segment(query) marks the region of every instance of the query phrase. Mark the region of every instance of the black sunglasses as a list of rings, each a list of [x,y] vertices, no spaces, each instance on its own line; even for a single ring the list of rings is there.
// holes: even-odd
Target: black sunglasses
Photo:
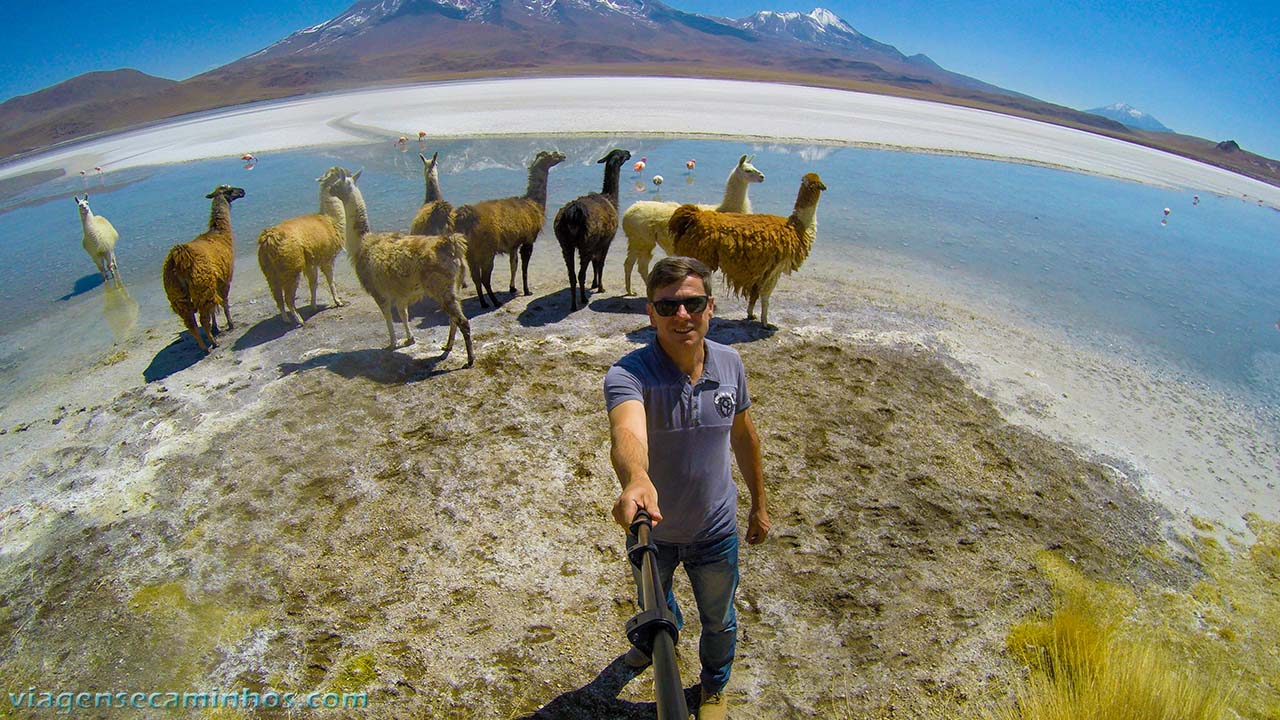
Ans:
[[[650,301],[657,314],[664,317],[674,316],[678,311],[679,307],[683,306],[690,315],[703,312],[709,304],[709,295],[698,295],[676,299],[669,299]]]

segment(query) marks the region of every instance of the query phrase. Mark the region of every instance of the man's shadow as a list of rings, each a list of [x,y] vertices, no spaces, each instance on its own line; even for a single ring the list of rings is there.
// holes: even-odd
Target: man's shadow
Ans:
[[[589,683],[583,687],[561,694],[533,713],[519,718],[519,720],[650,720],[656,717],[657,708],[654,702],[632,702],[618,698],[623,687],[645,670],[632,668],[624,662],[625,655],[620,655]],[[684,689],[686,704],[692,714],[700,701],[700,684]]]

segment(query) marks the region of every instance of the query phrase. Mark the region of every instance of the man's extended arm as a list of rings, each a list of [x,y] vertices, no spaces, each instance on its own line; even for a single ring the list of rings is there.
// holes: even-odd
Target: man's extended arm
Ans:
[[[768,505],[764,482],[759,439],[748,408],[735,416],[731,429],[730,439],[733,452],[751,497],[751,508],[749,514],[749,524],[746,538],[749,544],[758,544],[767,538],[771,526],[768,514]]]
[[[637,400],[628,400],[614,407],[609,413],[611,429],[611,462],[623,489],[613,509],[613,518],[622,526],[629,529],[637,509],[642,508],[649,513],[655,526],[661,519],[656,490],[648,474],[648,451],[646,417],[643,403]]]

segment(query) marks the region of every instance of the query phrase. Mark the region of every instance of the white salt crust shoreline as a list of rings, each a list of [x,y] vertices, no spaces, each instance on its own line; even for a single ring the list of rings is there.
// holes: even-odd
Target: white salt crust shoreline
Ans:
[[[426,132],[431,139],[504,135],[547,135],[597,133],[721,137],[827,143],[961,155],[1042,165],[1143,183],[1246,198],[1280,209],[1280,188],[1186,158],[1086,132],[991,112],[917,100],[830,89],[739,81],[649,77],[578,77],[486,80],[427,84],[339,93],[248,105],[198,115],[59,148],[0,167],[0,179],[57,168],[71,174],[101,166],[107,172],[133,167],[325,145],[351,144]]]

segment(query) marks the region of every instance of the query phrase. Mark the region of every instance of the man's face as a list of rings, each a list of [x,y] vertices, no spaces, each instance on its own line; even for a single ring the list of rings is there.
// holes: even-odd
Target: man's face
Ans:
[[[672,316],[662,316],[657,312],[655,303],[707,296],[702,279],[694,274],[686,277],[681,281],[660,288],[653,294],[653,299],[647,306],[650,323],[656,330],[659,342],[668,349],[700,347],[707,333],[714,308],[714,298],[709,298],[706,307],[699,312],[692,313],[683,305],[677,306]]]

